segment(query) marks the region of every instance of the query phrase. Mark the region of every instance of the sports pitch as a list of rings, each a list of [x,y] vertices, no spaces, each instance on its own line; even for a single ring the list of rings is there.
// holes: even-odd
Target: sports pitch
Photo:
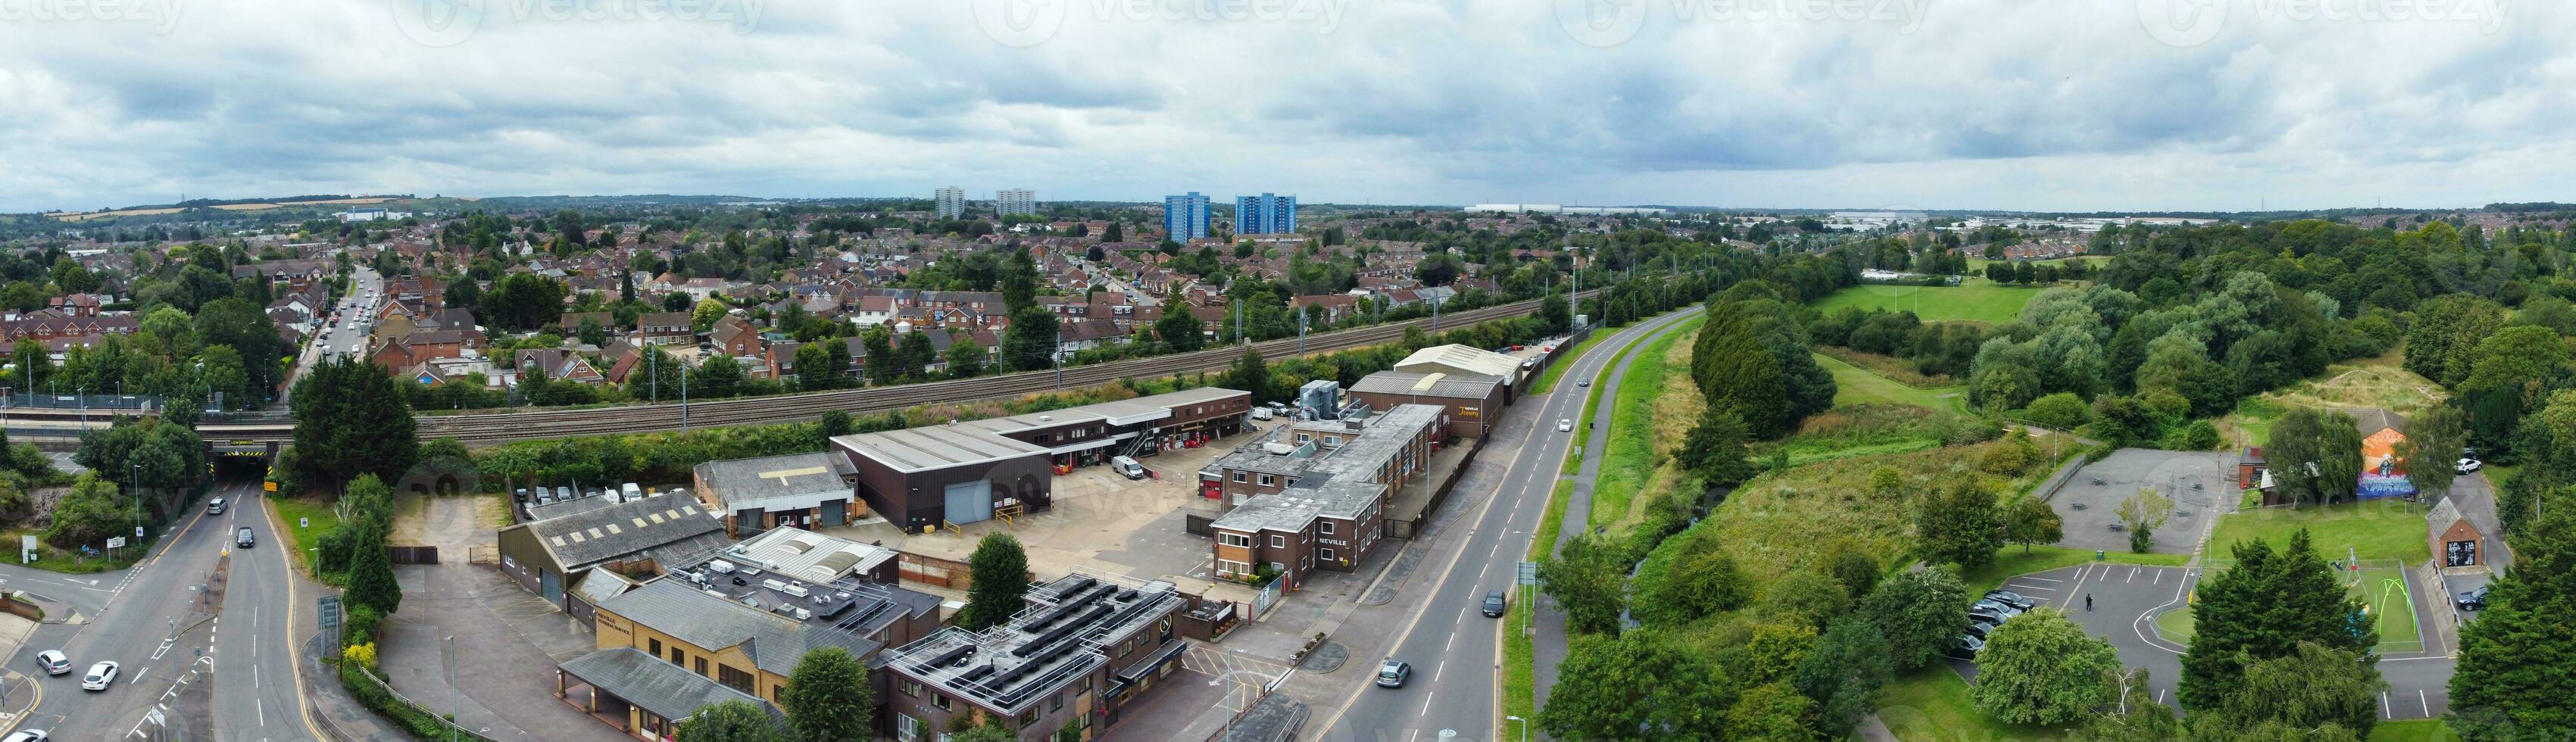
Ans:
[[[1821,312],[1829,313],[1844,307],[1854,307],[1864,310],[1911,311],[1924,321],[1967,320],[1996,325],[2013,319],[2039,288],[2002,286],[1982,278],[1969,278],[1959,287],[1863,285],[1844,288],[1817,302],[1815,306]]]

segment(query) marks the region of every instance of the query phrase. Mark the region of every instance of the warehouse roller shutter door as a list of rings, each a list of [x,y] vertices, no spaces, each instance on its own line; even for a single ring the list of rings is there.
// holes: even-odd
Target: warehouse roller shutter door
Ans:
[[[953,524],[965,524],[985,521],[992,518],[993,499],[990,481],[975,481],[946,486],[944,499],[947,521]]]

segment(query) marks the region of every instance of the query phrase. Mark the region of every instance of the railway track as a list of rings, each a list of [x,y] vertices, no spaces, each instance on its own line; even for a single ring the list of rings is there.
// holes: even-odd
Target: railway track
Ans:
[[[1242,345],[1215,349],[1043,371],[885,387],[693,402],[685,406],[669,403],[569,409],[526,408],[513,411],[419,416],[418,434],[424,440],[451,436],[470,447],[485,447],[518,441],[615,433],[632,433],[805,421],[835,409],[855,414],[873,414],[931,404],[1007,399],[1043,392],[1100,386],[1126,378],[1155,378],[1225,369],[1242,354]],[[1429,317],[1408,321],[1307,336],[1304,352],[1309,355],[1401,340],[1408,328],[1429,328]],[[207,441],[218,445],[291,440],[292,423],[281,418],[199,423],[198,430]],[[1540,300],[1530,300],[1441,316],[1443,331],[1536,313]],[[1297,338],[1290,338],[1251,344],[1266,359],[1274,361],[1300,356]]]

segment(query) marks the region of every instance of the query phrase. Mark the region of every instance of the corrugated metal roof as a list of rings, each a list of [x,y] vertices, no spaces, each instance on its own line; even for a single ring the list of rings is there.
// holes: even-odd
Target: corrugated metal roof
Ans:
[[[622,699],[666,719],[687,719],[703,707],[731,701],[749,701],[769,712],[775,722],[784,718],[776,709],[758,698],[632,648],[614,648],[592,652],[561,664],[562,670],[601,691]]]

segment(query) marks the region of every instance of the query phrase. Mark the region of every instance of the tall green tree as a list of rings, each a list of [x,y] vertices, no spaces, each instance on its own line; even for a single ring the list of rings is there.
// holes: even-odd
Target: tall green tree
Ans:
[[[1028,585],[1028,563],[1024,548],[1016,538],[1007,533],[993,532],[984,536],[969,560],[971,580],[967,605],[957,615],[957,624],[972,629],[981,629],[1001,624],[1024,607],[1024,598]]]
[[[1710,404],[1705,410],[1697,425],[1689,431],[1675,457],[1684,467],[1702,478],[1705,484],[1712,487],[1730,487],[1741,484],[1757,473],[1746,444],[1747,433],[1741,420],[1728,408]]]
[[[1889,654],[1900,673],[1934,665],[1968,624],[1967,608],[1970,600],[1965,586],[1950,568],[1940,566],[1907,572],[1883,581],[1861,602],[1856,613],[1874,622],[1888,642]]]
[[[1173,352],[1186,352],[1199,350],[1205,346],[1205,338],[1200,321],[1189,312],[1187,306],[1176,304],[1166,306],[1164,315],[1152,325],[1157,339],[1167,349]]]
[[[1671,739],[1724,739],[1725,713],[1736,703],[1729,684],[1715,676],[1716,664],[1691,656],[1681,643],[1657,630],[1637,630],[1614,637],[1596,634],[1575,637],[1560,668],[1560,678],[1534,723],[1540,731],[1556,739],[1638,739],[1645,729]]]
[[[809,651],[800,659],[779,702],[788,716],[794,742],[835,742],[870,739],[873,735],[874,702],[871,683],[866,666],[839,646]]]
[[[2361,465],[2361,435],[2354,419],[2342,413],[2299,407],[2288,410],[2274,427],[2265,455],[2273,462],[2274,480],[2280,492],[2303,504],[2322,504],[2349,500],[2357,488]]]
[[[785,736],[769,709],[756,701],[734,700],[700,708],[694,716],[681,722],[679,731],[675,738],[677,742],[786,742]]]
[[[952,343],[944,355],[947,366],[947,374],[953,378],[972,378],[983,374],[987,351],[969,336],[962,333],[953,333]]]
[[[938,358],[927,334],[916,330],[905,335],[895,353],[900,360],[901,371],[905,378],[920,379],[925,377],[927,366]]]
[[[1966,569],[1974,569],[1991,562],[2004,542],[2004,522],[1992,492],[1972,479],[1954,485],[1925,501],[1916,512],[1916,527],[1923,541],[1926,559],[1936,563],[1955,563]]]
[[[227,298],[209,302],[197,311],[195,325],[203,344],[229,346],[239,353],[245,374],[247,391],[261,403],[273,398],[284,379],[282,367],[288,351],[280,337],[275,323],[268,318],[263,307],[243,299]]]
[[[2576,634],[2567,630],[2567,618],[2576,608],[2576,517],[2566,508],[2548,508],[2514,540],[2514,568],[2496,581],[2477,620],[2460,628],[2459,660],[2449,685],[2453,709],[2452,724],[2464,741],[2537,739],[2544,730],[2576,730]]]
[[[355,359],[321,360],[298,381],[290,398],[295,425],[293,437],[304,476],[326,487],[369,472],[390,481],[409,469],[417,455],[417,427],[404,395],[390,375],[368,362]]]
[[[1879,689],[1892,677],[1893,668],[1886,640],[1876,625],[1860,617],[1847,615],[1837,620],[1818,638],[1812,650],[1805,655],[1792,678],[1794,685],[1816,703],[1816,731],[1830,740],[1849,737],[1861,718],[1874,711]]]
[[[2495,333],[2506,321],[2506,310],[2490,301],[2467,294],[2444,294],[2415,306],[2415,319],[2408,329],[2404,364],[2405,368],[2447,386],[2456,386],[2470,376],[2473,352],[2478,343]]]
[[[2069,724],[2112,697],[2111,679],[2123,666],[2109,641],[2091,635],[2059,610],[2044,609],[2025,613],[1995,629],[1977,658],[1978,676],[1969,693],[1978,710],[1995,719],[2011,723],[2055,725]]]
[[[2034,544],[2053,544],[2064,538],[2061,516],[2045,501],[2035,497],[2027,497],[2015,502],[2004,514],[2004,529],[2006,540],[2024,545],[2026,555]]]
[[[1536,569],[1541,589],[1565,611],[1569,628],[1578,633],[1616,633],[1620,617],[1626,609],[1625,550],[1621,543],[1607,537],[1587,532],[1571,537],[1555,554],[1542,559]]]
[[[881,386],[893,384],[902,371],[902,363],[896,353],[890,332],[883,326],[869,329],[862,339],[862,345],[867,361],[865,365],[870,385]]]
[[[1274,401],[1281,398],[1273,392],[1270,370],[1257,351],[1247,348],[1224,375],[1221,385],[1226,388],[1249,392],[1256,402]]]
[[[2407,420],[2404,438],[2395,445],[2393,453],[2404,464],[2407,477],[2426,501],[2436,500],[2448,494],[2457,475],[2454,459],[2464,448],[2468,440],[2467,417],[2459,408],[2442,403],[2417,414]]]
[[[2180,705],[2194,712],[2218,708],[2245,687],[2245,661],[2285,657],[2297,651],[2300,642],[2312,642],[2329,649],[2349,651],[2362,656],[2378,643],[2376,631],[2360,619],[2361,605],[2350,596],[2312,545],[2305,528],[2293,533],[2287,548],[2276,552],[2267,541],[2233,544],[2234,566],[2203,579],[2194,602],[2195,639],[2181,658]]]
[[[343,596],[350,604],[373,607],[381,615],[392,616],[402,603],[403,594],[392,568],[383,533],[374,528],[360,528],[352,531],[348,546],[351,557],[348,575],[348,585]]]
[[[130,499],[120,496],[114,483],[92,471],[81,474],[69,492],[56,501],[52,513],[52,522],[45,532],[44,540],[55,547],[68,550],[83,547],[103,547],[108,537],[130,534],[138,515]]]
[[[2284,739],[2277,730],[2345,730],[2357,738],[2366,738],[2379,717],[2381,694],[2389,687],[2371,661],[2355,650],[2329,648],[2313,642],[2300,642],[2290,654],[2260,659],[2239,655],[2241,685],[2222,699],[2217,707],[2194,714],[2190,722],[2197,739],[2246,741]]]

